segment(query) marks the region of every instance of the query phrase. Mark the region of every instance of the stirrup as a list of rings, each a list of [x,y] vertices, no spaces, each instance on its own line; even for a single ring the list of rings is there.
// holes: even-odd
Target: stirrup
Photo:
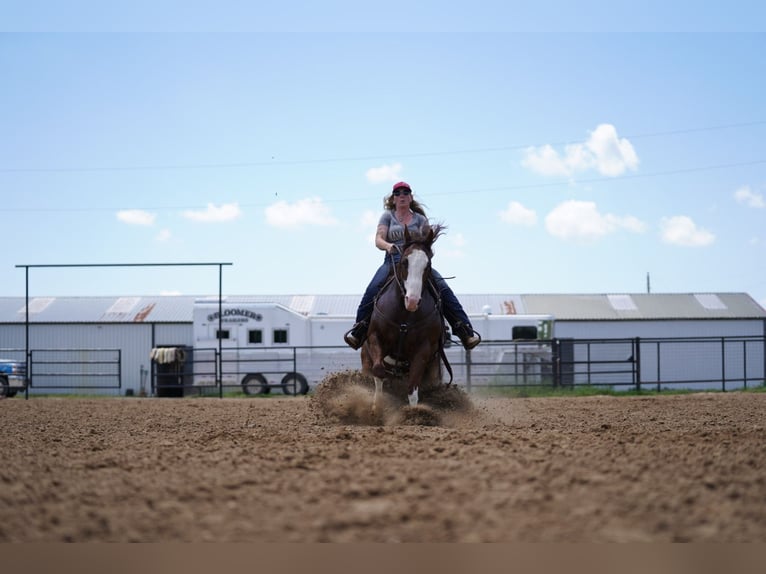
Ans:
[[[361,347],[365,337],[366,331],[368,326],[366,321],[360,321],[353,326],[349,331],[344,334],[344,340],[352,349],[357,350]]]
[[[475,332],[466,338],[461,340],[463,345],[466,350],[470,350],[474,348],[479,345],[481,341],[481,336]]]
[[[461,323],[456,326],[455,331],[459,338],[464,348],[468,351],[476,347],[482,340],[480,335],[467,323]]]

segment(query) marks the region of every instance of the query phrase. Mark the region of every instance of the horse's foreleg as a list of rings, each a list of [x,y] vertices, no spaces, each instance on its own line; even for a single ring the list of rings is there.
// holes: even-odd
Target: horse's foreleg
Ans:
[[[378,410],[378,404],[379,398],[382,394],[383,384],[383,380],[376,376],[374,378],[375,384],[375,388],[372,405],[372,411],[374,415]]]
[[[408,379],[408,398],[410,406],[417,406],[419,402],[419,388],[423,380],[426,370],[428,366],[427,361],[420,355],[413,358]]]

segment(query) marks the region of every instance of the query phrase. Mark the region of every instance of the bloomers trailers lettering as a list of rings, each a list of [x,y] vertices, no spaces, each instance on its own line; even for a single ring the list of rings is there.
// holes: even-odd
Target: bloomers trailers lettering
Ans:
[[[227,309],[223,310],[222,317],[224,321],[236,321],[238,317],[242,317],[246,319],[252,319],[256,321],[262,321],[263,317],[262,314],[254,312],[250,310],[239,308],[234,308],[232,309]],[[207,321],[212,322],[218,320],[221,315],[218,311],[207,315]]]

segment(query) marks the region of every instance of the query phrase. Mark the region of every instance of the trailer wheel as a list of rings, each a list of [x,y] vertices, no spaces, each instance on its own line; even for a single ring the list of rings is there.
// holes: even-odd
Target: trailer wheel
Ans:
[[[299,373],[289,373],[284,376],[281,382],[283,393],[287,395],[299,395],[297,394],[305,395],[308,393],[309,387],[308,383],[305,377]]]
[[[255,374],[248,374],[243,380],[241,384],[243,392],[247,395],[259,394],[260,395],[268,394],[270,392],[270,388],[266,379],[262,374],[257,373]]]
[[[6,376],[0,376],[0,398],[8,396],[11,397],[10,392],[8,380]]]

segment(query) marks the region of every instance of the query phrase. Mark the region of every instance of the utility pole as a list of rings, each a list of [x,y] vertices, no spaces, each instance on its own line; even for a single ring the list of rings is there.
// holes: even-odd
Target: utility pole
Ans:
[[[648,272],[647,271],[646,278],[646,285],[647,293],[651,293],[650,277],[650,273]]]

